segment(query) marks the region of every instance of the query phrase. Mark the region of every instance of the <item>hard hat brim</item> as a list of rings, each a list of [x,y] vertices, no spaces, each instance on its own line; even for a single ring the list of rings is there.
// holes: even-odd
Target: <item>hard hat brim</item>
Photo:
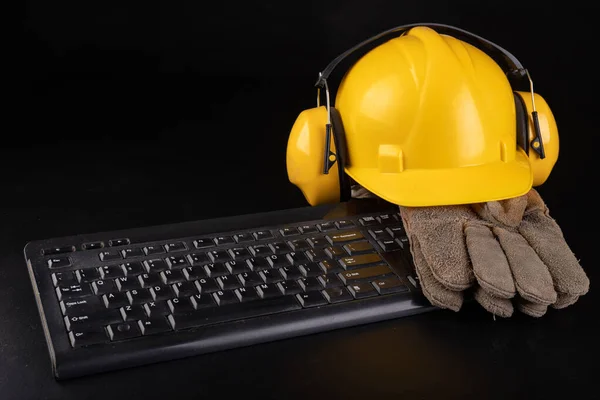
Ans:
[[[451,169],[439,170],[408,170],[398,173],[382,173],[376,168],[358,168],[349,166],[345,168],[347,174],[358,183],[379,197],[391,203],[408,207],[468,204],[500,200],[524,195],[531,189],[533,181],[532,170],[526,154],[520,148],[516,153],[514,161]]]

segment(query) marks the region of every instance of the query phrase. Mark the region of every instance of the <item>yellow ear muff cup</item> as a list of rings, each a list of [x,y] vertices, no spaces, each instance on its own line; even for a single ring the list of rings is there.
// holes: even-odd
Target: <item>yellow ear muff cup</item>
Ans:
[[[310,205],[315,206],[321,204],[336,203],[340,202],[339,162],[335,163],[327,175],[323,173],[326,135],[327,111],[325,105],[302,111],[294,123],[289,136],[286,154],[286,164],[289,181],[300,189]],[[332,152],[336,154],[335,141],[332,140],[330,146]]]
[[[526,114],[528,122],[528,136],[529,148],[528,155],[533,175],[533,186],[540,186],[547,180],[559,156],[559,136],[556,121],[552,112],[549,106],[543,97],[538,94],[534,94],[535,105],[537,110],[540,128],[545,155],[545,159],[540,158],[531,145],[535,132],[532,115],[533,107],[530,92],[525,92],[517,91],[516,93],[519,95],[526,108]]]

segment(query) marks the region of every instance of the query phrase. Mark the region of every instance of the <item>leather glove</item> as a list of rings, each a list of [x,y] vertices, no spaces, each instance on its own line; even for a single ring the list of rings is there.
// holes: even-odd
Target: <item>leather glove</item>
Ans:
[[[457,311],[461,308],[465,289],[473,287],[476,301],[493,314],[509,318],[514,312],[513,303],[521,312],[537,318],[545,314],[549,306],[559,309],[574,303],[589,290],[589,279],[564,239],[561,229],[550,215],[549,211],[537,191],[533,189],[525,195],[511,199],[477,204],[428,207],[400,207],[400,212],[409,240],[411,251],[424,294],[433,305]]]

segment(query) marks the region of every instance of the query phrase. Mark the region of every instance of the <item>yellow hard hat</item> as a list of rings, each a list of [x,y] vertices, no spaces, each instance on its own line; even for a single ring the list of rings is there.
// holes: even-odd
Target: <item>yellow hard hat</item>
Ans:
[[[289,179],[300,188],[311,204],[344,200],[337,191],[345,173],[368,190],[387,201],[405,206],[422,206],[476,203],[520,196],[546,180],[558,157],[558,133],[553,115],[543,98],[537,94],[513,90],[504,70],[485,52],[468,43],[425,26],[417,26],[371,50],[359,59],[345,74],[338,89],[334,107],[320,107],[302,112],[292,129],[287,150]],[[330,176],[331,163],[336,161],[339,173]],[[330,145],[326,127],[331,127],[334,143]],[[304,152],[299,151],[299,137],[304,136]],[[306,145],[311,134],[313,147],[306,153]],[[331,150],[342,146],[344,152]]]

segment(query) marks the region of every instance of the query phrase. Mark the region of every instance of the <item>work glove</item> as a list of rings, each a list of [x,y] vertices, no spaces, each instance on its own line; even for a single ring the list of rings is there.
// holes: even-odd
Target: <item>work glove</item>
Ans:
[[[400,214],[409,239],[410,249],[423,292],[430,302],[439,307],[457,311],[462,307],[466,289],[472,289],[475,300],[488,311],[499,316],[508,317],[513,314],[515,305],[521,312],[534,317],[539,317],[545,314],[549,305],[558,309],[571,305],[589,291],[589,280],[564,238],[561,229],[552,217],[538,192],[532,189],[526,195],[506,200],[466,205],[422,207],[400,207]],[[370,197],[363,187],[354,186],[353,197]]]

